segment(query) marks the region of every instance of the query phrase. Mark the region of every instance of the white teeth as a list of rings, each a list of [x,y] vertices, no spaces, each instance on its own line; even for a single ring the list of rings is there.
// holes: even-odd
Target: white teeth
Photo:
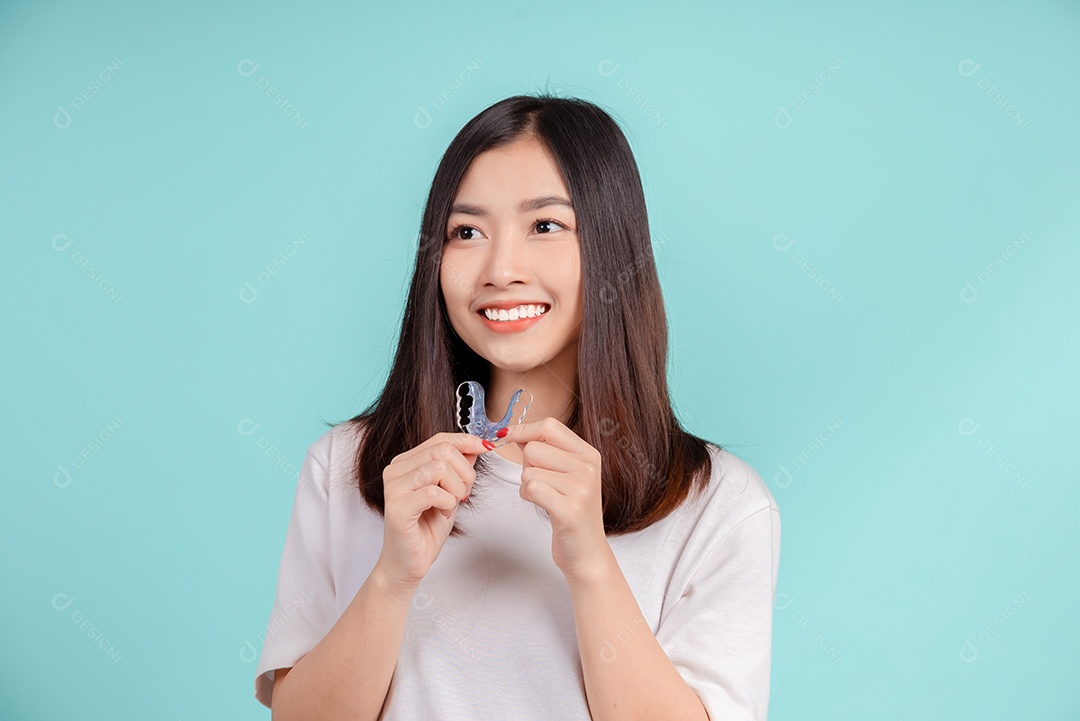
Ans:
[[[511,321],[526,318],[536,317],[542,315],[547,311],[548,307],[544,305],[522,305],[515,308],[509,309],[493,309],[489,308],[483,309],[484,314],[489,320],[506,321]]]

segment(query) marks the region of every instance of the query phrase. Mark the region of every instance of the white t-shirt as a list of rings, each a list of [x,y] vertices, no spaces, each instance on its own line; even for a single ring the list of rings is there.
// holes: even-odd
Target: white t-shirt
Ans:
[[[458,506],[457,521],[471,536],[449,537],[409,604],[406,627],[383,715],[385,721],[494,718],[588,720],[589,716],[568,587],[551,556],[551,525],[543,509],[519,497],[521,466],[489,451],[493,475],[477,477],[469,504]],[[778,504],[758,474],[736,455],[709,444],[715,469],[708,489],[645,530],[607,538],[650,629],[684,679],[716,721],[766,720],[769,696],[773,600],[778,573],[781,529]],[[291,667],[320,642],[344,611],[374,567],[382,546],[384,520],[364,503],[350,477],[357,440],[347,424],[339,424],[312,444],[302,465],[280,565],[275,599],[256,671],[255,697],[269,708],[275,669]],[[631,625],[626,634],[644,632],[644,627]],[[610,642],[615,653],[624,640]]]

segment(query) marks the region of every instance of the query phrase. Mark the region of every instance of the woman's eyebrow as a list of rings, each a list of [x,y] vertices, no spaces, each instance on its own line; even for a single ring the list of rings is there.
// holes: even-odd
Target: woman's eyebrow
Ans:
[[[525,212],[537,210],[541,208],[553,205],[563,205],[573,210],[573,206],[570,200],[559,196],[545,196],[525,200],[519,206],[520,212]],[[452,205],[451,212],[452,213],[480,216],[487,216],[487,211],[483,206],[465,203],[460,203]]]

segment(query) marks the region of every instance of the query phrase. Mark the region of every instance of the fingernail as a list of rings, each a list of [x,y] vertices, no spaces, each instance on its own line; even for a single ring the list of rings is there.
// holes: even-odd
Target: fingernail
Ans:
[[[488,450],[494,450],[495,446],[493,443],[485,439],[483,442],[484,447]]]
[[[505,428],[500,429],[496,434],[498,438],[502,438],[506,436],[509,432],[509,428],[507,427],[503,427]]]

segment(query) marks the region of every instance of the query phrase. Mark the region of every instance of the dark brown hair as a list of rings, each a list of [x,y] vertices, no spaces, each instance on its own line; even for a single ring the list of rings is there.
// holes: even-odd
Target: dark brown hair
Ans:
[[[440,286],[440,264],[449,212],[460,182],[474,157],[531,134],[541,141],[554,156],[569,190],[576,216],[581,253],[583,292],[583,318],[578,345],[578,396],[567,426],[602,454],[602,499],[605,533],[613,535],[640,530],[666,517],[686,499],[693,487],[700,491],[707,484],[713,469],[706,441],[683,430],[672,411],[667,383],[667,324],[661,289],[655,267],[643,189],[632,151],[616,121],[597,105],[577,98],[562,98],[546,93],[509,97],[490,106],[468,122],[453,139],[436,170],[424,210],[414,268],[393,363],[381,394],[367,409],[347,422],[362,436],[357,448],[353,480],[366,503],[382,516],[384,505],[382,473],[394,458],[440,432],[456,432],[455,389],[464,379],[489,384],[489,365],[459,338],[449,322]],[[482,501],[486,458],[478,455],[472,502]],[[465,533],[455,524],[451,536]]]

